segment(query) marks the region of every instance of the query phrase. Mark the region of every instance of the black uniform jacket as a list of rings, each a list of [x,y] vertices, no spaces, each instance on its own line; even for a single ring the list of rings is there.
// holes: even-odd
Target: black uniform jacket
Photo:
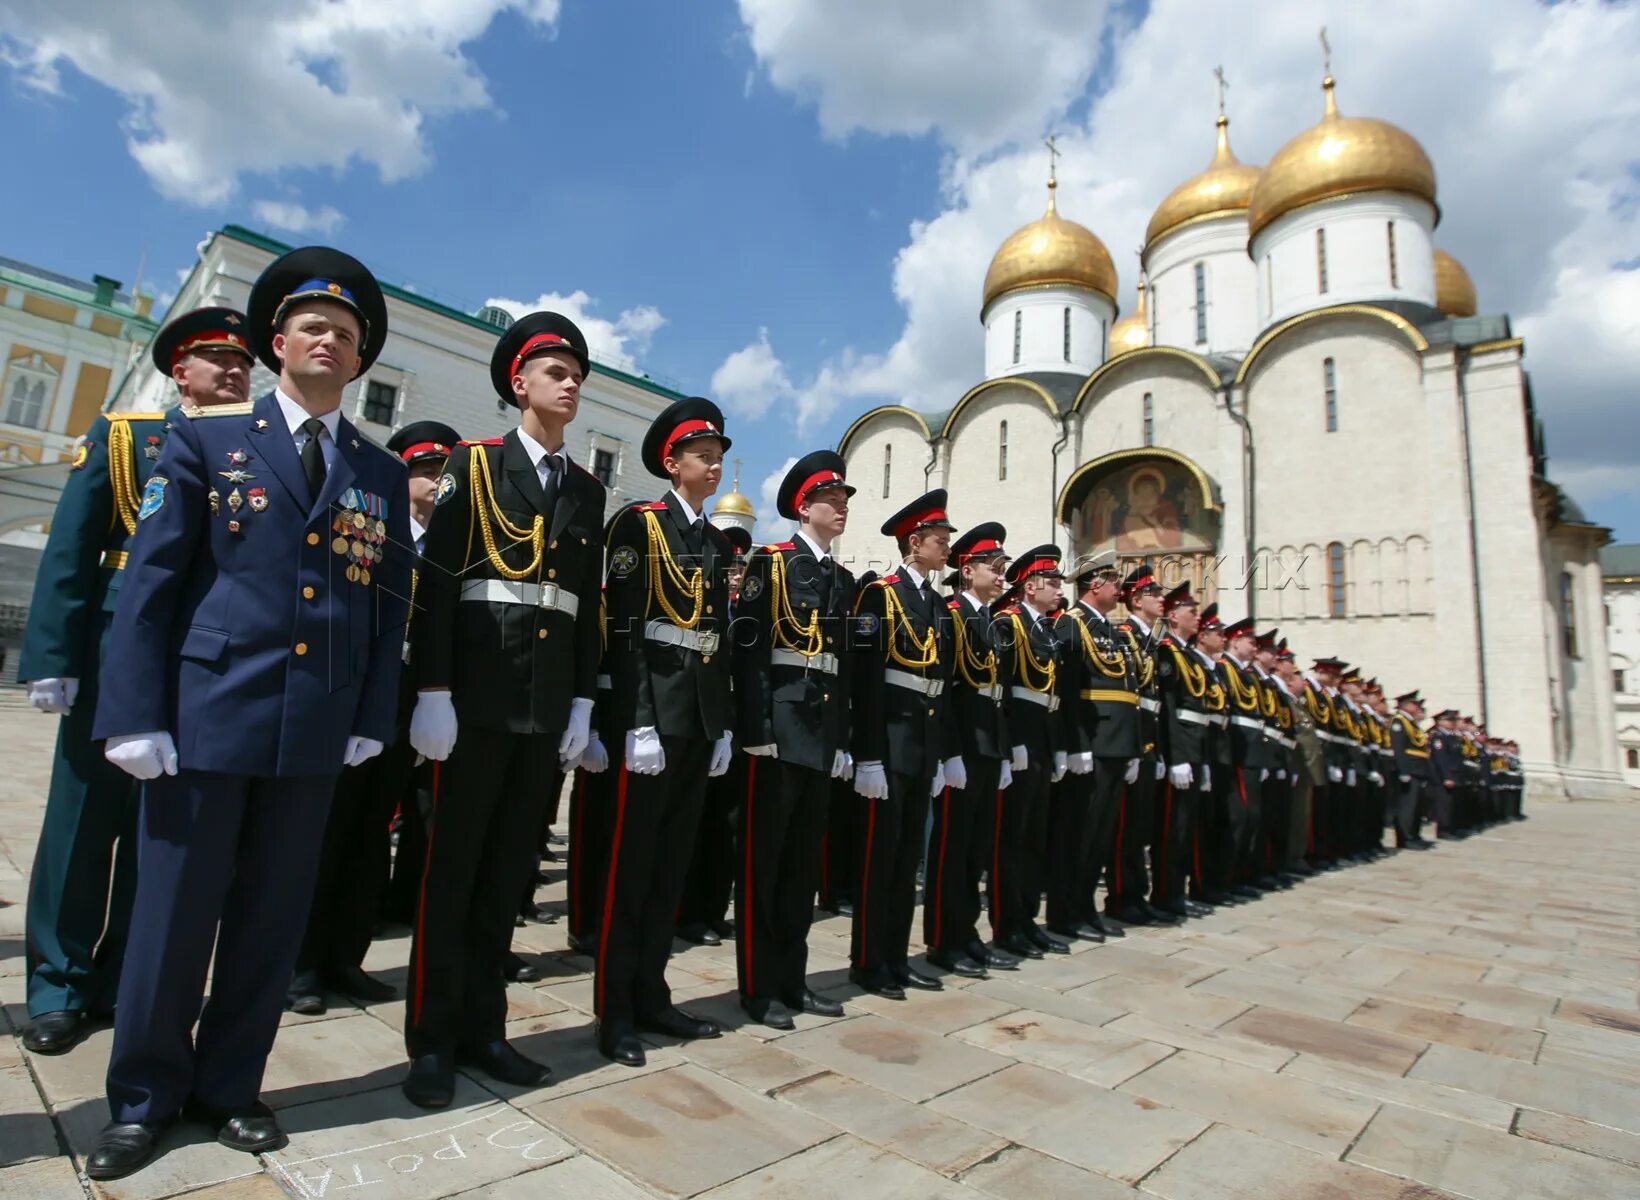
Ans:
[[[1059,650],[1052,616],[1037,616],[1017,603],[1002,610],[993,623],[993,640],[998,650],[1000,679],[1005,687],[1005,706],[1009,743],[1027,748],[1028,769],[1053,770],[1052,754],[1064,750],[1062,721],[1063,705],[1057,661]]]
[[[1432,783],[1438,783],[1432,760],[1430,735],[1419,729],[1415,721],[1404,713],[1398,712],[1391,718],[1391,737],[1397,774]]]
[[[749,557],[735,610],[733,660],[736,742],[741,748],[775,744],[780,761],[830,773],[837,751],[848,746],[850,678],[853,662],[846,650],[856,591],[854,575],[834,559],[818,562],[806,542],[792,541],[759,548]]]
[[[735,552],[723,533],[708,522],[693,530],[674,493],[661,500],[629,505],[614,515],[607,532],[607,647],[604,665],[612,680],[612,703],[624,729],[655,727],[664,736],[695,737],[716,742],[731,721],[728,572]]]
[[[853,753],[857,762],[881,761],[893,771],[930,780],[953,743],[948,724],[949,698],[948,689],[954,655],[950,611],[943,601],[915,585],[903,568],[874,581],[859,593],[852,635],[855,670],[853,678]],[[922,688],[909,688],[890,682],[890,671],[924,680]]]
[[[412,669],[418,689],[449,687],[459,721],[516,733],[556,733],[565,727],[572,698],[593,698],[598,654],[598,605],[605,489],[593,475],[571,462],[556,475],[553,497],[545,492],[516,429],[498,440],[458,443],[448,460],[426,535],[416,583],[416,611],[410,623]],[[576,614],[535,601],[523,603],[480,597],[472,586],[503,579],[524,588],[556,585],[558,596],[574,595]]]
[[[1272,751],[1273,744],[1265,734],[1264,692],[1251,665],[1239,667],[1227,653],[1218,664],[1227,695],[1228,731],[1233,763],[1239,767],[1253,769],[1273,768],[1279,766]]]
[[[1209,712],[1211,690],[1217,685],[1214,673],[1191,648],[1182,644],[1170,634],[1163,634],[1158,649],[1156,676],[1162,699],[1161,754],[1169,765],[1187,764],[1198,766],[1211,761],[1211,734],[1217,714]]]
[[[1161,737],[1161,691],[1157,671],[1162,631],[1160,626],[1153,626],[1149,631],[1143,630],[1138,622],[1130,615],[1117,626],[1121,634],[1128,639],[1137,664],[1141,747],[1145,756],[1153,758],[1160,753]]]
[[[1002,674],[1002,662],[993,639],[992,620],[988,608],[977,608],[961,594],[949,601],[954,642],[951,714],[957,752],[966,757],[1007,758],[1012,750],[1004,701],[1007,683]]]
[[[1108,620],[1083,603],[1076,603],[1053,626],[1060,647],[1059,664],[1061,693],[1064,705],[1067,753],[1091,753],[1098,757],[1135,758],[1142,754],[1139,699],[1140,664],[1128,638],[1118,633]]]

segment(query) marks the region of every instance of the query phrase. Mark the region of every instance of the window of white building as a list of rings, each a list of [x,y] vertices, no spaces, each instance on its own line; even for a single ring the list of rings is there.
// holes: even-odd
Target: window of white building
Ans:
[[[398,395],[398,388],[391,384],[375,380],[367,380],[361,414],[363,420],[389,427],[393,425]]]
[[[1328,577],[1327,586],[1328,612],[1330,617],[1343,618],[1346,614],[1345,548],[1341,542],[1332,542],[1327,548]]]
[[[1154,410],[1153,395],[1147,392],[1143,394],[1142,403],[1142,418],[1143,446],[1154,446]]]
[[[1022,311],[1016,311],[1014,317],[1012,362],[1017,365],[1021,360],[1022,337]]]
[[[49,402],[55,393],[59,374],[40,353],[31,353],[12,362],[9,367],[5,397],[5,420],[11,424],[32,428],[41,427]]]
[[[1560,591],[1559,602],[1564,652],[1568,658],[1579,658],[1575,604],[1575,582],[1572,573],[1562,571],[1560,578]]]
[[[1206,265],[1198,261],[1194,266],[1195,306],[1195,332],[1197,345],[1204,344],[1208,341],[1207,324]]]
[[[1391,286],[1399,288],[1399,278],[1395,231],[1395,223],[1392,219],[1387,225],[1388,262]]]
[[[1065,362],[1072,362],[1072,311],[1070,307],[1065,307],[1063,311],[1063,357]]]
[[[1008,422],[1004,420],[999,423],[998,448],[998,480],[1006,480],[1007,476],[1008,434]]]
[[[1338,409],[1335,361],[1330,357],[1325,359],[1323,364],[1324,372],[1325,428],[1327,432],[1336,432],[1338,428]]]
[[[891,445],[884,445],[882,476],[882,496],[885,500],[890,494],[891,472],[891,457],[892,449]]]

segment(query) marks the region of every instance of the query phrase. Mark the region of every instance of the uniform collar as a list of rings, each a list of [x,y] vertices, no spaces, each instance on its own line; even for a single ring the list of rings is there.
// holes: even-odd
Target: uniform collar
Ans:
[[[293,437],[300,432],[304,423],[313,416],[276,387],[273,394],[289,430]],[[318,417],[333,443],[337,443],[341,413],[339,406]]]
[[[681,495],[676,489],[672,489],[670,494],[678,505],[688,524],[693,524],[702,515],[694,509]]]
[[[925,587],[926,581],[925,577],[908,562],[901,565],[900,570],[912,583],[916,589],[921,590]]]
[[[556,458],[560,469],[564,468],[568,462],[567,446],[562,445],[556,450],[549,450],[520,427],[516,431],[521,445],[533,466],[539,471],[542,459],[549,456]]]
[[[795,537],[800,539],[809,549],[817,561],[824,562],[831,558],[829,551],[823,550],[816,542],[800,529],[795,532]]]

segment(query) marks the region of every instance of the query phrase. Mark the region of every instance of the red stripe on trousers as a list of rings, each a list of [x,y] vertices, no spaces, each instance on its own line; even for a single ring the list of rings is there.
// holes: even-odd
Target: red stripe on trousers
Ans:
[[[993,835],[993,860],[989,880],[991,897],[990,920],[994,940],[998,937],[999,913],[1001,906],[1000,861],[1000,836],[1003,819],[1003,790],[999,789],[996,794],[994,830]]]
[[[1171,780],[1167,783],[1164,803],[1164,816],[1159,846],[1159,862],[1154,866],[1157,882],[1164,894],[1168,888],[1170,834],[1173,805],[1173,786]]]
[[[856,906],[856,919],[861,930],[859,956],[856,965],[863,968],[866,960],[870,935],[868,921],[869,879],[871,870],[871,860],[874,837],[877,799],[868,799],[868,817],[863,864],[859,885],[860,893]]]
[[[617,809],[609,859],[609,868],[602,914],[598,958],[595,964],[596,977],[595,1014],[601,1017],[604,1011],[607,958],[607,947],[614,904],[614,894],[617,880],[619,855],[624,828],[624,820],[629,772],[624,763],[620,769],[617,788]]]
[[[753,878],[753,847],[754,841],[753,810],[755,779],[759,756],[747,756],[747,776],[744,861],[744,896],[745,919],[737,928],[736,945],[744,954],[743,989],[746,995],[757,996],[757,991],[754,970],[754,948],[756,921],[754,913],[755,890]]]
[[[424,933],[427,887],[435,833],[434,821],[439,800],[442,762],[434,759],[432,766],[431,805],[425,824],[427,842],[424,857],[424,866],[419,891],[414,942],[420,944],[422,952],[416,955],[416,973],[414,981],[410,1018],[412,1029],[419,1023],[424,997],[425,975],[425,938]]]
[[[950,789],[947,785],[942,793],[941,834],[939,850],[935,866],[937,873],[935,883],[933,940],[935,949],[942,948],[943,918],[943,889],[948,867],[946,860],[948,845],[950,818]]]
[[[1121,897],[1123,890],[1122,862],[1125,845],[1125,821],[1130,789],[1128,785],[1124,784],[1118,810],[1118,821],[1115,840],[1115,852],[1113,856],[1114,886],[1107,889],[1107,901],[1114,897]]]

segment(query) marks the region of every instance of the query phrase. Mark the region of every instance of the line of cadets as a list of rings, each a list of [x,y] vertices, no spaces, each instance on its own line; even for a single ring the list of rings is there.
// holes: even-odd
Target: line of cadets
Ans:
[[[551,1074],[505,1040],[510,933],[566,772],[572,771],[568,941],[594,958],[598,1048],[615,1062],[643,1064],[642,1032],[686,1039],[720,1036],[719,1024],[675,1007],[664,974],[673,934],[720,941],[732,875],[739,996],[749,1019],[784,1030],[798,1011],[839,1017],[843,1006],[807,983],[807,939],[815,903],[852,916],[851,982],[887,998],[943,987],[938,973],[911,965],[911,925],[926,855],[924,941],[932,968],[971,977],[1117,935],[1129,924],[1168,923],[1259,895],[1335,862],[1377,855],[1386,823],[1402,846],[1423,847],[1419,822],[1433,815],[1443,838],[1521,812],[1514,750],[1446,711],[1426,733],[1416,693],[1387,714],[1381,691],[1331,658],[1300,675],[1284,641],[1200,609],[1185,586],[1165,593],[1146,565],[1120,581],[1113,557],[1082,561],[1066,574],[1051,544],[1010,559],[1000,524],[981,524],[954,541],[942,490],[924,496],[884,523],[904,561],[887,575],[857,578],[831,555],[853,492],[838,454],[817,450],[788,470],[776,502],[794,538],[750,552],[703,517],[730,445],[719,408],[704,398],[681,399],[655,420],[641,448],[644,467],[671,486],[660,499],[622,506],[605,526],[606,491],[564,448],[590,362],[582,332],[561,314],[531,313],[498,339],[491,383],[520,420],[505,437],[470,443],[433,421],[399,430],[389,447],[407,469],[408,537],[398,546],[336,541],[358,575],[407,550],[415,569],[396,691],[399,739],[341,771],[313,876],[311,916],[292,937],[287,1006],[318,1012],[327,987],[372,1002],[394,994],[360,965],[385,893],[412,919],[404,1092],[426,1108],[450,1104],[457,1064],[530,1088]],[[30,1050],[62,1053],[116,994],[134,804],[123,774],[85,780],[89,731],[65,721],[30,902]],[[119,497],[145,487],[131,439],[145,435],[154,461],[170,422],[110,415],[75,462],[97,486],[69,487],[52,530],[24,664],[36,708],[88,714],[103,630],[48,621],[68,593],[112,613],[133,516]],[[156,338],[155,359],[193,407],[245,397],[250,359],[240,314],[220,308],[183,315]],[[151,1154],[152,1135],[120,1132],[107,1177]],[[297,261],[265,276],[252,300],[277,304]],[[403,828],[391,886],[384,829],[399,800]],[[226,1140],[263,1148],[283,1138],[262,1107],[257,1136]],[[419,756],[431,762],[424,803],[407,801]],[[159,773],[176,769],[164,735],[146,736]],[[385,307],[370,299],[372,348],[385,336]],[[991,937],[980,934],[982,881]],[[375,281],[346,259],[371,298]]]

